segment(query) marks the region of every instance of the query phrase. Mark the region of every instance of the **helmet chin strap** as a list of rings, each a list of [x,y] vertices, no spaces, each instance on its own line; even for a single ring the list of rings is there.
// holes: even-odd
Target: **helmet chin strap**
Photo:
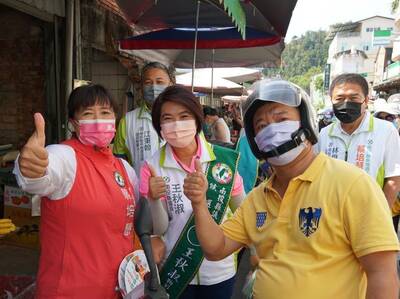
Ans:
[[[284,143],[277,147],[276,147],[269,151],[264,153],[264,157],[266,158],[270,158],[274,157],[279,156],[295,148],[305,141],[307,139],[306,137],[306,133],[304,129],[300,128],[300,129],[292,133],[291,138],[293,139]]]

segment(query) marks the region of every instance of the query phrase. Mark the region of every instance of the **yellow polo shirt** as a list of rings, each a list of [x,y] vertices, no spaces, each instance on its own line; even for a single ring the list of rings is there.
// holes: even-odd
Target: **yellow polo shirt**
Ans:
[[[272,188],[273,177],[253,190],[231,218],[221,225],[227,237],[244,244],[254,244],[260,260],[254,287],[254,298],[265,299],[315,299],[319,298],[330,299],[350,299],[365,298],[366,288],[366,277],[360,266],[357,258],[374,252],[399,250],[398,240],[393,228],[390,211],[382,190],[365,172],[348,163],[330,158],[321,152],[303,174],[291,180],[283,198]]]

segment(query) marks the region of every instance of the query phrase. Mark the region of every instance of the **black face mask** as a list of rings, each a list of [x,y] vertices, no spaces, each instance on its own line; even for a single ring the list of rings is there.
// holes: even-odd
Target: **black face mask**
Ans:
[[[361,109],[362,103],[353,102],[349,101],[344,101],[344,102],[333,104],[333,108],[335,116],[339,119],[340,122],[347,123],[351,123],[353,122],[361,116]]]

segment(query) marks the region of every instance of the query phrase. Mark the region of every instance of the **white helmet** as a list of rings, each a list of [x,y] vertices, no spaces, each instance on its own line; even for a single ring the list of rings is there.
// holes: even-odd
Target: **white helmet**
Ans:
[[[399,93],[391,95],[386,102],[398,113],[395,114],[400,115],[400,93]]]
[[[395,93],[397,94],[393,94],[390,96],[389,97],[387,101],[387,103],[395,103],[400,105],[400,93]]]
[[[376,117],[382,112],[384,112],[393,115],[399,115],[400,113],[399,104],[395,102],[386,102],[386,100],[382,98],[379,98],[374,101],[374,116]]]
[[[311,104],[307,93],[297,85],[281,79],[265,79],[257,82],[250,88],[253,92],[249,95],[245,104],[244,124],[246,135],[253,153],[257,158],[262,159],[280,155],[297,146],[307,139],[313,144],[317,144],[318,129],[314,110]],[[253,124],[253,118],[258,108],[259,108],[267,102],[275,102],[294,107],[298,107],[300,114],[300,128],[292,134],[292,140],[285,143],[277,148],[271,153],[261,152],[258,147],[254,139],[255,135]]]

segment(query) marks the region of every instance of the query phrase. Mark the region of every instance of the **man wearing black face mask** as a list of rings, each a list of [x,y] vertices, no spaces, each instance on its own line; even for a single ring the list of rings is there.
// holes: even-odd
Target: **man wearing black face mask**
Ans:
[[[390,206],[392,206],[400,189],[400,143],[397,132],[393,125],[385,121],[373,117],[367,110],[368,100],[368,82],[359,74],[346,73],[338,76],[332,82],[330,89],[331,100],[333,105],[334,113],[338,121],[321,130],[319,142],[319,150],[334,158],[344,160],[357,166],[365,170],[371,177],[375,179],[382,189]]]

